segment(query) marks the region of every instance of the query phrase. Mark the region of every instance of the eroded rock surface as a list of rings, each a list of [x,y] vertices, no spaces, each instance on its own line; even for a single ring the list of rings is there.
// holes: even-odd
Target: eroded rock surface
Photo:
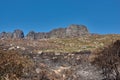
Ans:
[[[77,25],[73,24],[69,26],[66,30],[66,36],[71,37],[77,37],[80,36],[78,37],[82,36],[89,35],[89,33],[87,27],[83,25]]]
[[[13,34],[13,38],[16,39],[20,39],[24,38],[24,32],[22,30],[16,29],[18,30],[14,30]]]
[[[22,38],[33,40],[43,39],[54,38],[62,38],[71,37],[69,38],[74,37],[81,37],[90,35],[90,34],[86,26],[82,25],[79,25],[73,24],[71,25],[66,28],[62,28],[54,29],[49,32],[37,32],[31,31],[25,36],[24,37],[24,32],[23,31],[18,29],[16,31],[15,29],[13,33],[9,33],[5,32],[0,33],[0,38],[8,39],[12,38],[10,39],[24,39]]]

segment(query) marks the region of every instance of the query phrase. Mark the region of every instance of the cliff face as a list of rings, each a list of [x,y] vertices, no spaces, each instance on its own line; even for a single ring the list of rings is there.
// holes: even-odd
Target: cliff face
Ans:
[[[22,30],[14,30],[13,34],[13,38],[18,39],[24,38],[24,34]]]
[[[75,24],[71,25],[66,29],[66,36],[71,37],[77,37],[87,35],[89,34],[87,27],[83,25],[73,25]]]
[[[38,32],[40,33],[34,33],[36,32],[33,33],[29,32],[26,37],[28,39],[33,39],[31,40],[35,39],[39,39],[50,38],[59,38],[72,37],[79,37],[87,35],[89,35],[89,32],[86,26],[82,25],[77,25],[74,24],[70,25],[70,26],[66,28],[62,28],[54,29],[51,31],[47,33],[42,33]]]
[[[35,38],[36,33],[34,31],[30,31],[26,36],[27,39],[34,40]]]
[[[13,34],[9,32],[8,33],[4,32],[3,32],[1,33],[0,34],[0,38],[10,39],[13,38]]]
[[[0,33],[0,38],[6,38],[4,39],[9,38],[20,39],[24,38],[28,39],[33,40],[39,39],[50,38],[58,38],[73,37],[81,37],[87,35],[89,35],[89,32],[86,26],[82,25],[77,25],[74,24],[70,25],[70,26],[66,28],[62,28],[54,29],[51,31],[47,33],[43,32],[39,32],[37,33],[33,31],[31,31],[24,37],[24,34],[22,30],[14,30],[14,32],[12,33],[8,33],[4,32]]]
[[[34,40],[39,39],[49,38],[47,33],[41,32],[35,33],[37,32],[31,31],[26,35],[26,39]]]
[[[22,30],[14,30],[14,32],[13,33],[9,32],[4,32],[0,33],[0,38],[9,39],[14,39],[12,38],[16,39],[20,39],[24,38],[24,34]]]
[[[74,24],[70,25],[70,26],[66,28],[62,28],[56,29],[53,30],[49,33],[51,38],[59,38],[72,37],[78,37],[86,35],[90,35],[89,34],[87,27],[83,25],[75,25]]]
[[[50,38],[64,38],[66,35],[66,28],[57,28],[59,29],[54,29],[48,33]]]

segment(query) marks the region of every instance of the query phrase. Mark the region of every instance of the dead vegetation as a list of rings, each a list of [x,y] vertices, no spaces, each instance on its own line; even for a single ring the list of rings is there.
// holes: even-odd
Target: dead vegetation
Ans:
[[[120,70],[119,63],[120,65],[120,40],[116,41],[116,40],[120,38],[120,35],[94,35],[96,36],[91,36],[84,38],[70,38],[54,39],[50,39],[34,40],[36,41],[30,40],[31,41],[25,40],[0,40],[0,80],[103,80],[101,79],[108,80],[119,80]],[[113,41],[117,42],[111,44],[112,45],[107,46],[105,46],[109,44]],[[91,51],[93,52],[91,55]]]
[[[24,71],[23,70],[31,65],[31,63],[28,58],[23,57],[22,55],[18,54],[18,52],[11,50],[13,51],[3,50],[3,48],[0,48],[0,80],[19,80],[21,78],[24,73]]]
[[[102,72],[101,72],[103,76],[104,80],[120,80],[120,40],[118,40],[116,41],[110,45],[106,47],[105,47],[102,49],[96,50],[96,52],[94,52],[91,56],[91,62],[96,65],[100,68]]]

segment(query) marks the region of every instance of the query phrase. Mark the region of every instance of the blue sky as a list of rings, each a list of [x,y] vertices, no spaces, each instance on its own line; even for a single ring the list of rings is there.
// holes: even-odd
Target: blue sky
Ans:
[[[64,27],[66,27],[70,25],[71,24],[82,24],[86,25],[91,33],[98,33],[102,34],[115,33],[120,33],[120,0],[0,0],[0,32],[4,31],[8,31],[11,32],[15,29],[20,29],[24,31],[25,33],[25,34],[32,30],[36,31],[37,32],[47,32],[55,28]]]

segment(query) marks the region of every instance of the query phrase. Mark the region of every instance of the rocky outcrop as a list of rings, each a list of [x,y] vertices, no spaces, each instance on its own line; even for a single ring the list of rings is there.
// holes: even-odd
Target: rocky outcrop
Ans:
[[[10,39],[13,38],[13,34],[11,32],[5,33],[7,32],[4,32],[0,33],[0,38],[6,39]]]
[[[70,26],[66,28],[62,28],[54,29],[51,31],[47,33],[41,32],[35,33],[37,32],[32,31],[27,34],[26,39],[32,39],[30,40],[38,39],[51,38],[59,38],[72,37],[79,37],[87,35],[89,35],[89,33],[87,27],[83,25],[77,25],[74,24],[70,25]]]
[[[36,32],[36,39],[40,39],[49,38],[49,34],[47,33],[42,32],[38,32],[37,34]]]
[[[79,37],[87,35],[89,35],[89,32],[86,26],[82,25],[77,25],[73,24],[68,27],[67,28],[63,28],[55,29],[49,32],[50,38],[59,38],[72,37]]]
[[[6,38],[6,32],[2,32],[1,34],[0,32],[0,38]]]
[[[66,28],[59,28],[57,29],[53,29],[53,30],[49,32],[49,37],[52,38],[62,38],[66,37]]]
[[[13,38],[16,39],[20,39],[24,38],[24,34],[22,30],[16,29],[18,30],[14,30],[13,34]]]
[[[36,33],[34,31],[31,31],[26,35],[26,39],[34,40],[35,38]]]
[[[37,32],[37,33],[33,31],[31,31],[26,35],[25,39],[35,40],[39,39],[52,38],[59,38],[74,37],[82,37],[90,34],[89,33],[89,32],[86,26],[82,25],[79,25],[74,24],[70,25],[70,26],[66,28],[62,28],[54,29],[49,32],[45,33],[46,32]],[[16,30],[12,33],[8,33],[4,32],[0,34],[0,38],[9,38],[20,39],[24,38],[24,34],[22,30],[16,29],[18,30]]]
[[[69,37],[77,37],[86,35],[90,35],[89,34],[87,27],[83,25],[77,25],[73,24],[69,26],[66,30],[66,36]]]
[[[41,32],[35,33],[37,32],[31,31],[26,35],[26,39],[35,40],[36,39],[40,39],[49,38],[47,33]]]
[[[12,38],[16,39],[19,39],[24,38],[24,34],[22,30],[14,30],[13,34],[12,32],[4,32],[0,33],[0,39],[14,39]]]

